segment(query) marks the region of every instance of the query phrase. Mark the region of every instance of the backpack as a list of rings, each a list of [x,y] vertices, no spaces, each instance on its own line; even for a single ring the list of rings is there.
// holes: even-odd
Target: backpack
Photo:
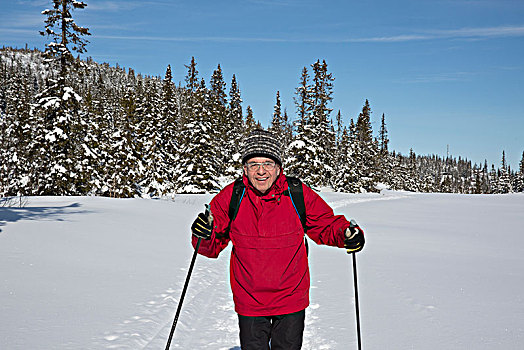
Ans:
[[[303,192],[302,184],[301,180],[295,177],[286,176],[286,180],[288,184],[288,190],[284,191],[283,195],[289,196],[303,227],[304,233],[307,231],[306,224],[306,211]],[[244,196],[246,189],[241,177],[235,180],[235,181],[229,207],[228,214],[230,220],[227,231],[228,235],[232,221],[236,218],[242,200]],[[307,253],[308,251],[308,245],[306,237],[304,241],[305,243]]]

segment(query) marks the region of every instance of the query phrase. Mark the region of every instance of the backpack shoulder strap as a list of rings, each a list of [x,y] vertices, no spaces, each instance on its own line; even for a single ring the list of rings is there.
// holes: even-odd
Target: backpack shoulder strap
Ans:
[[[229,206],[228,213],[229,221],[227,229],[221,237],[229,238],[229,234],[231,226],[232,221],[236,218],[241,202],[245,193],[245,186],[243,183],[242,178],[237,178],[234,183],[232,194]]]
[[[241,202],[245,192],[245,186],[242,180],[242,178],[237,178],[234,183],[233,190],[229,207],[228,214],[231,223],[236,217],[240,206]]]
[[[284,193],[289,195],[293,204],[298,215],[305,233],[306,231],[306,209],[305,204],[302,184],[301,180],[295,177],[288,176],[286,177],[288,184],[288,193]]]

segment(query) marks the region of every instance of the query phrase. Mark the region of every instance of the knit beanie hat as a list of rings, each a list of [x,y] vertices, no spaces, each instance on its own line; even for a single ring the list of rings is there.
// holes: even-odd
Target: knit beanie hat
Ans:
[[[276,136],[269,132],[264,130],[257,129],[257,130],[252,131],[244,141],[242,148],[242,164],[246,163],[248,159],[259,156],[267,157],[272,159],[280,165],[282,165],[282,161],[281,156],[282,152],[280,143]]]

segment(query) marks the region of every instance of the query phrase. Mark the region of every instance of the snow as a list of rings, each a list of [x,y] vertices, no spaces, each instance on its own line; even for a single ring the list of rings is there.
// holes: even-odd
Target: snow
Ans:
[[[72,96],[77,102],[81,102],[82,98],[75,92],[73,88],[69,87],[64,87],[64,92],[62,98],[65,101],[69,100]]]
[[[178,195],[171,199],[117,199],[94,197],[30,197],[25,208],[0,208],[0,343],[2,349],[164,349],[192,255],[188,232],[192,221],[212,195]],[[418,194],[383,190],[380,194],[345,194],[330,192],[321,194],[337,213],[356,219],[366,232],[366,247],[357,256],[363,349],[524,349],[524,230],[524,194],[489,195]],[[230,252],[230,247],[215,260],[198,256],[171,347],[175,349],[212,349],[239,350],[237,322],[229,286],[228,266]],[[351,258],[341,249],[316,245],[310,241],[311,305],[307,310],[304,349],[356,349],[355,322]]]

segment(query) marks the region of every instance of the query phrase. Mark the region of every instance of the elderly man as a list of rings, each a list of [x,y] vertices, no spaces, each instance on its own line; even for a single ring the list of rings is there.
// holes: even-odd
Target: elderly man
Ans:
[[[289,189],[288,182],[283,172],[280,143],[274,135],[264,130],[256,130],[249,135],[244,142],[242,153],[243,172],[242,185],[243,190],[235,217],[230,219],[230,205],[235,187],[234,183],[227,186],[212,199],[209,214],[200,213],[192,226],[194,248],[199,238],[203,239],[198,253],[214,259],[231,241],[233,245],[230,263],[230,280],[235,307],[239,320],[241,349],[246,350],[279,349],[292,350],[301,348],[304,328],[305,310],[309,304],[310,279],[306,244],[304,238],[305,232],[315,243],[345,248],[353,252],[361,251],[364,244],[364,233],[358,226],[352,225],[341,215],[336,216],[331,208],[312,190],[301,183],[305,208],[305,226],[303,226]]]

